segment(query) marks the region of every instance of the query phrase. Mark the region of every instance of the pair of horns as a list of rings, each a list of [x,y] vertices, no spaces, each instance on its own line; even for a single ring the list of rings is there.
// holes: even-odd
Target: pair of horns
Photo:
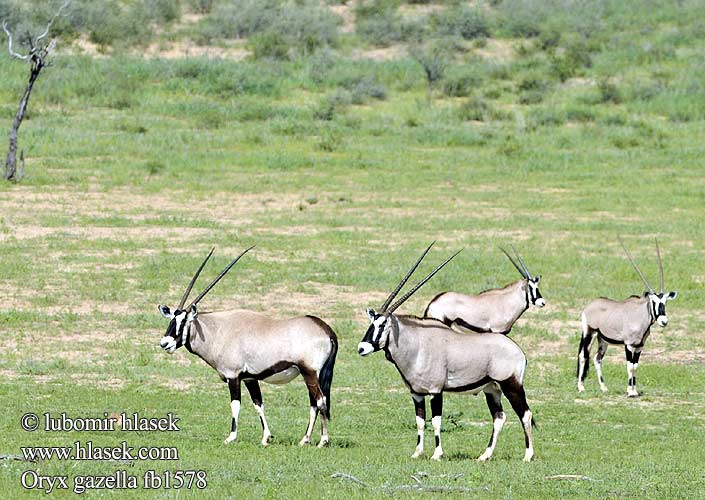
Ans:
[[[435,243],[437,241],[433,241],[420,256],[405,276],[385,301],[380,310],[381,313],[394,311],[437,273],[449,262],[463,250],[461,249],[443,262],[410,290],[390,306],[390,304],[417,268]]]
[[[512,257],[504,248],[500,247],[500,250],[507,256],[510,261],[522,276],[523,278],[528,279],[532,278],[531,274],[523,260],[518,253],[512,243],[510,245],[516,257],[521,264],[522,268],[520,268],[516,261]]]
[[[231,262],[207,287],[192,301],[186,309],[187,309],[198,303],[222,278],[234,265],[237,261],[255,246],[254,245],[246,249]],[[181,300],[177,309],[184,310],[183,307],[192,289],[202,270],[214,252],[215,248],[213,248],[200,266],[191,280]]]
[[[655,293],[653,288],[648,282],[638,266],[635,260],[627,249],[621,237],[619,237],[619,241],[627,256],[634,268],[637,272],[647,288],[650,292]],[[655,239],[656,250],[659,269],[660,281],[660,293],[664,293],[664,274],[659,244],[656,238]]]

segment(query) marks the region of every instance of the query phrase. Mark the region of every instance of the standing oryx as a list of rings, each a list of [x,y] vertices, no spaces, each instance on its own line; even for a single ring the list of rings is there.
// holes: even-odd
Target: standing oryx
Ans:
[[[523,384],[526,361],[524,353],[510,338],[497,334],[457,333],[436,319],[393,315],[395,310],[458,253],[446,260],[402,297],[389,305],[431,248],[432,244],[425,251],[378,311],[367,309],[371,324],[358,347],[359,354],[363,356],[383,349],[388,360],[394,364],[411,393],[415,407],[418,436],[416,450],[411,457],[416,458],[422,454],[426,410],[424,396],[431,395],[432,422],[436,447],[432,458],[438,460],[443,454],[440,437],[443,395],[444,391],[477,393],[483,391],[494,422],[492,434],[487,449],[477,460],[484,461],[492,456],[499,434],[506,419],[500,402],[503,392],[524,425],[526,450],[524,460],[529,462],[533,455],[531,428],[533,420],[525,395]]]
[[[241,396],[241,382],[245,383],[260,418],[263,429],[262,445],[267,445],[272,438],[265,416],[259,381],[284,385],[301,373],[308,389],[310,405],[310,421],[300,445],[308,444],[319,410],[321,414],[321,447],[329,442],[327,422],[330,418],[330,391],[338,345],[335,333],[325,322],[314,316],[305,316],[282,320],[274,319],[260,313],[243,310],[234,310],[215,312],[198,312],[197,304],[244,254],[249,251],[251,246],[233,260],[204,291],[184,309],[184,304],[198,276],[213,252],[207,256],[192,279],[175,311],[160,305],[158,310],[171,321],[159,345],[170,354],[183,345],[188,351],[197,355],[218,372],[222,380],[228,383],[231,398],[232,420],[231,432],[225,442],[229,443],[236,439]]]
[[[677,298],[677,291],[664,294],[664,276],[658,241],[656,247],[660,276],[660,293],[655,292],[646,279],[631,255],[622,243],[627,256],[648,290],[641,296],[634,295],[622,301],[616,301],[606,298],[600,298],[593,301],[583,310],[581,318],[582,326],[582,334],[579,347],[577,375],[579,392],[584,391],[584,381],[588,371],[590,350],[594,335],[597,334],[599,344],[597,353],[594,360],[600,386],[603,393],[608,390],[602,374],[601,363],[609,344],[625,344],[628,378],[627,395],[631,397],[639,396],[636,387],[636,371],[642,349],[654,322],[658,323],[660,327],[665,327],[668,322],[665,309],[667,301]]]
[[[487,290],[476,295],[469,295],[453,292],[444,292],[434,297],[428,305],[424,313],[424,317],[435,318],[450,326],[454,323],[459,327],[480,333],[490,332],[495,333],[509,334],[513,325],[528,308],[531,303],[540,308],[545,306],[545,302],[539,290],[540,276],[532,276],[521,257],[512,246],[514,252],[522,267],[503,249],[502,250],[522,276],[522,279],[507,285],[503,288]]]

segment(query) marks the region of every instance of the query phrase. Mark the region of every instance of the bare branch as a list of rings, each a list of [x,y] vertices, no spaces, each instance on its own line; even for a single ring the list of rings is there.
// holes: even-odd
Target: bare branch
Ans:
[[[52,25],[56,18],[61,14],[62,10],[68,6],[71,0],[65,0],[64,2],[57,11],[52,18],[48,21],[47,26],[45,31],[35,39],[34,46],[36,47],[40,40],[47,36]]]
[[[13,45],[12,35],[8,29],[6,21],[3,21],[2,26],[4,31],[8,37],[8,49],[11,56],[23,60],[29,60],[29,54],[25,55],[22,55],[18,53],[13,51],[12,43]]]

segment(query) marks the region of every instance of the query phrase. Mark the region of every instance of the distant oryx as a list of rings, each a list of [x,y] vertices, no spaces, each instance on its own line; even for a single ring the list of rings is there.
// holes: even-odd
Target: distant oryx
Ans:
[[[497,334],[457,333],[436,319],[401,316],[392,313],[458,253],[449,258],[392,305],[392,301],[431,248],[432,244],[425,251],[376,313],[372,308],[367,310],[371,324],[358,347],[359,354],[363,356],[383,349],[388,360],[394,364],[411,393],[416,411],[417,445],[412,457],[417,459],[423,452],[423,438],[426,411],[425,396],[430,395],[433,426],[436,446],[432,459],[439,460],[443,455],[440,437],[443,395],[444,391],[478,393],[483,390],[494,422],[492,434],[487,449],[477,460],[484,461],[492,456],[499,434],[506,419],[501,403],[501,397],[504,393],[523,424],[526,448],[524,460],[529,462],[533,455],[531,428],[533,421],[532,414],[527,403],[523,386],[526,358],[521,349],[508,337]]]
[[[171,320],[159,345],[170,354],[183,345],[188,351],[197,355],[218,372],[222,380],[228,383],[231,398],[232,420],[231,433],[225,441],[226,445],[236,439],[238,417],[241,404],[241,382],[245,383],[260,418],[263,429],[262,445],[267,445],[272,438],[265,416],[259,381],[284,385],[301,373],[308,389],[310,405],[310,418],[306,432],[299,445],[308,444],[319,410],[321,414],[321,439],[318,447],[325,446],[329,441],[327,422],[330,418],[330,391],[338,345],[335,333],[325,322],[313,315],[281,320],[271,318],[261,313],[243,310],[232,310],[216,312],[198,312],[197,304],[251,247],[244,251],[235,259],[184,309],[184,304],[198,276],[213,252],[207,256],[192,279],[175,311],[171,312],[168,307],[159,305],[161,315]]]
[[[625,344],[628,378],[627,395],[631,397],[639,396],[636,387],[636,372],[641,352],[654,321],[662,327],[666,327],[668,320],[665,309],[667,301],[677,298],[676,290],[664,294],[664,276],[658,241],[656,247],[660,276],[660,292],[656,293],[646,279],[631,255],[622,243],[627,256],[648,290],[641,296],[634,295],[622,301],[616,301],[606,298],[599,298],[590,303],[581,314],[582,334],[579,347],[577,375],[579,392],[584,391],[584,381],[588,371],[590,350],[594,335],[597,334],[599,344],[597,353],[594,359],[600,387],[604,393],[608,390],[604,382],[601,367],[602,360],[606,352],[608,344]]]
[[[509,334],[513,325],[528,308],[530,303],[540,308],[545,306],[545,302],[539,290],[540,276],[532,276],[521,257],[512,246],[514,252],[522,267],[503,249],[502,250],[522,276],[522,279],[507,285],[503,288],[487,290],[476,295],[469,295],[453,292],[444,292],[434,297],[428,305],[424,313],[424,317],[435,318],[440,320],[449,326],[454,323],[461,328],[480,333],[492,332],[496,333]]]

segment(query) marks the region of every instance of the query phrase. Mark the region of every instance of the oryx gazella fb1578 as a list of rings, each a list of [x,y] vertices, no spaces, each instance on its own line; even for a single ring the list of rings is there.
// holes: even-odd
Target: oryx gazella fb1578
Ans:
[[[310,405],[309,423],[300,445],[310,443],[310,439],[319,411],[321,415],[321,440],[318,447],[328,444],[327,422],[330,418],[330,391],[338,346],[336,334],[325,322],[314,316],[305,316],[288,319],[273,319],[261,313],[243,310],[233,310],[214,312],[198,312],[197,304],[251,247],[244,251],[235,259],[186,308],[184,305],[195,282],[214,250],[206,257],[189,284],[176,310],[160,305],[158,310],[171,321],[159,345],[170,354],[183,345],[210,365],[229,386],[232,412],[231,432],[225,442],[230,443],[237,438],[237,424],[241,403],[241,383],[244,382],[259,415],[263,430],[262,444],[266,446],[272,438],[265,416],[259,381],[285,385],[301,373],[308,389]]]
[[[588,372],[590,348],[596,334],[598,341],[598,351],[594,359],[600,387],[603,392],[607,391],[602,372],[601,366],[608,344],[623,344],[625,348],[628,378],[627,395],[634,398],[639,395],[636,386],[636,372],[641,352],[650,332],[651,326],[655,323],[664,328],[668,323],[666,312],[666,302],[677,297],[677,291],[664,292],[664,272],[658,242],[655,242],[660,276],[660,291],[656,292],[650,285],[626,247],[621,243],[628,257],[647,289],[641,296],[634,295],[620,302],[606,298],[599,298],[590,303],[583,311],[581,318],[582,333],[579,347],[577,375],[578,381],[578,391],[584,391],[584,381]]]
[[[432,299],[425,310],[424,317],[435,318],[450,326],[454,323],[461,328],[480,333],[490,332],[495,333],[509,334],[513,325],[532,304],[540,308],[545,306],[545,301],[539,290],[540,276],[532,276],[523,260],[512,245],[515,254],[522,267],[503,249],[502,250],[521,275],[522,279],[507,285],[503,288],[487,290],[476,295],[470,295],[454,292],[443,292]]]
[[[483,461],[491,457],[506,418],[501,402],[503,392],[522,422],[525,434],[525,461],[531,461],[533,450],[531,429],[533,418],[526,400],[523,384],[526,362],[525,353],[509,338],[501,334],[457,333],[436,319],[399,315],[394,314],[395,310],[457,254],[446,260],[397,301],[389,305],[432,247],[429,246],[377,312],[371,309],[367,311],[371,324],[358,346],[359,355],[365,356],[373,352],[383,350],[388,360],[394,364],[411,393],[416,411],[417,445],[412,457],[416,458],[423,453],[423,436],[426,416],[425,397],[431,397],[432,422],[435,438],[435,450],[432,458],[438,460],[443,454],[440,437],[443,397],[444,392],[484,392],[494,424],[488,447],[478,460]]]

